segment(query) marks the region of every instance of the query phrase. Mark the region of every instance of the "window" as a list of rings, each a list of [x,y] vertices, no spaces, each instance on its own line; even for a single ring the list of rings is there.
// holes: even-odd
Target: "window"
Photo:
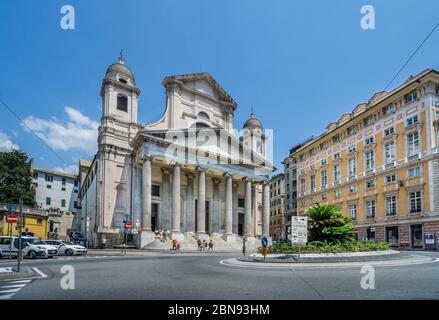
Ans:
[[[326,187],[327,183],[327,172],[326,170],[322,170],[321,173],[321,187]]]
[[[390,114],[394,111],[394,107],[393,104],[391,104],[387,106],[382,109],[383,116],[389,115]]]
[[[412,117],[407,119],[406,121],[406,125],[408,126],[418,123],[418,115],[416,115]]]
[[[341,197],[341,189],[335,189],[333,192],[334,199],[335,198]]]
[[[66,189],[67,188],[63,187],[62,186],[61,191],[66,191]]]
[[[67,200],[63,199],[61,201],[61,207],[64,207],[62,208],[66,207],[66,201]]]
[[[371,150],[365,153],[366,163],[366,171],[374,169],[374,152],[375,151]]]
[[[396,196],[392,195],[394,196],[389,196],[385,198],[386,206],[386,215],[389,216],[393,216],[397,214],[397,205]]]
[[[371,218],[375,218],[376,210],[375,201],[374,199],[372,200],[366,200],[366,218],[371,219]]]
[[[385,164],[393,164],[396,158],[395,151],[395,143],[393,142],[389,142],[384,145],[384,152]]]
[[[38,179],[38,172],[34,172],[33,175],[33,177],[34,179]]]
[[[349,204],[348,210],[349,214],[349,216],[352,220],[356,220],[357,214],[357,204],[355,203],[351,203],[353,204]]]
[[[347,134],[350,135],[355,134],[356,132],[356,127],[354,126],[350,127],[347,129]]]
[[[37,221],[37,225],[42,225],[43,223],[43,219],[38,218]]]
[[[156,196],[159,197],[160,195],[160,186],[158,185],[154,185],[154,183],[151,187],[151,194],[152,196]]]
[[[333,159],[335,160],[340,159],[340,153],[338,152],[333,154]]]
[[[74,185],[76,187],[78,187],[79,183],[79,181],[77,180],[75,180]]]
[[[310,187],[311,191],[314,191],[315,189],[315,175],[311,175],[310,178]]]
[[[364,119],[364,125],[367,126],[373,124],[374,122],[373,116],[370,116]]]
[[[117,110],[120,110],[126,112],[128,111],[128,100],[127,96],[120,94],[118,94],[117,97]]]
[[[419,177],[421,175],[420,168],[421,167],[413,167],[408,170],[408,178]]]
[[[410,103],[414,101],[416,101],[417,97],[417,95],[416,90],[413,91],[409,93],[410,94],[405,95],[405,101],[406,103]]]
[[[326,159],[322,159],[320,163],[322,166],[327,165],[327,160]]]
[[[391,127],[384,130],[384,136],[388,136],[392,134],[394,134],[394,127]]]
[[[51,205],[51,198],[50,197],[46,197],[46,205]]]
[[[300,187],[301,187],[300,189],[302,193],[305,193],[305,179],[301,179],[300,182]]]
[[[366,189],[375,188],[375,179],[370,179],[372,180],[367,180],[366,183],[366,188],[368,188]]]
[[[51,175],[46,174],[45,177],[45,181],[49,182],[53,182],[53,176]]]
[[[373,137],[369,137],[365,139],[365,145],[373,144],[374,142],[374,137],[372,136]]]
[[[408,156],[414,155],[419,153],[419,133],[416,131],[413,132],[408,134],[407,137],[407,146]]]
[[[48,184],[46,187],[47,189],[51,189],[51,185]]]
[[[66,179],[64,178],[62,178],[62,186],[65,186],[66,184]]]
[[[321,201],[326,201],[327,199],[327,193],[323,193],[322,195],[321,193]]]
[[[238,207],[243,208],[245,207],[245,200],[243,198],[239,198],[238,201]]]
[[[350,179],[352,179],[356,177],[357,173],[357,159],[355,158],[350,158],[348,161],[348,175]]]
[[[414,191],[416,192],[411,192],[409,193],[410,207],[410,213],[417,213],[422,212],[422,202],[421,191]]]
[[[390,174],[392,175],[387,175],[385,178],[385,182],[388,183],[396,182],[396,174]]]
[[[349,188],[349,193],[356,193],[357,191],[357,185],[350,185]]]
[[[36,187],[38,187],[38,183],[33,183],[34,187],[38,188]]]
[[[341,169],[339,164],[333,167],[333,172],[334,184],[339,183],[341,183]]]
[[[353,146],[351,146],[348,148],[348,152],[351,153],[352,152],[356,152],[356,147],[354,144]]]
[[[76,210],[77,206],[78,208],[77,201],[74,201],[74,207]]]

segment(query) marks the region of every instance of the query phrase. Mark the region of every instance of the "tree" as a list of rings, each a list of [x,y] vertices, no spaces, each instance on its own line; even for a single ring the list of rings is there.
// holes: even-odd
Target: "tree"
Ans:
[[[330,243],[333,242],[345,242],[354,240],[354,233],[352,221],[349,217],[343,216],[339,208],[334,205],[316,205],[306,210],[305,214],[309,219],[308,225],[309,241],[322,241]]]
[[[29,159],[27,154],[16,150],[9,152],[0,152],[0,203],[4,204],[8,203],[13,204],[19,204],[19,197],[23,197],[23,203],[27,205],[35,205],[35,190],[32,185],[32,181],[31,160]]]

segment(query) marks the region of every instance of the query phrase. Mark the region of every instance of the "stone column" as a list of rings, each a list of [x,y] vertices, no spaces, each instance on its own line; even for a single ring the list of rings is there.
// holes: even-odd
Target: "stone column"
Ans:
[[[205,189],[205,172],[202,168],[198,168],[198,185],[197,208],[197,234],[200,235],[204,235],[206,234],[205,225],[205,217],[206,213],[205,208],[206,204]]]
[[[225,200],[225,234],[230,236],[233,232],[232,227],[233,229],[233,203],[232,182],[232,175],[228,174],[225,174],[226,179]]]
[[[269,205],[270,198],[269,194],[270,194],[268,181],[264,181],[263,185],[262,186],[263,190],[262,191],[262,236],[266,236],[269,237],[269,229],[270,209],[270,203]]]
[[[175,164],[172,169],[172,226],[171,230],[173,238],[175,234],[180,234],[180,216],[181,212],[180,203],[180,164]]]
[[[142,216],[141,227],[142,231],[151,231],[151,158],[144,158],[143,162],[142,171]]]
[[[211,230],[213,234],[219,234],[220,225],[221,213],[221,209],[220,194],[219,185],[221,181],[221,179],[217,178],[212,178],[213,184],[213,198],[212,213],[209,217],[210,221],[209,225]]]
[[[244,236],[251,236],[253,235],[252,224],[252,217],[251,213],[252,207],[252,184],[250,179],[246,178],[242,179],[245,183],[245,199],[244,220]]]
[[[187,177],[187,185],[186,206],[186,233],[190,234],[194,234],[195,232],[195,210],[194,189],[194,180],[195,176],[191,173],[186,173]]]
[[[170,175],[171,173],[169,168],[162,168],[162,185],[161,200],[160,215],[160,219],[161,229],[171,231],[171,219],[172,205],[170,197],[171,197]]]
[[[233,182],[233,233],[234,235],[238,235],[239,216],[238,211],[238,188],[239,184],[235,182]]]

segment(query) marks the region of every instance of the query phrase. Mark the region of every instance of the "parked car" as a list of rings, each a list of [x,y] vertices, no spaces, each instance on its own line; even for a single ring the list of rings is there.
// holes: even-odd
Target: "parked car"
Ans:
[[[84,255],[87,253],[87,249],[83,246],[75,244],[71,242],[59,240],[44,240],[44,242],[57,248],[58,250],[58,254],[61,255],[69,255],[67,256],[76,255]]]
[[[44,243],[40,240],[34,237],[22,236],[21,243],[22,252],[24,257],[33,259],[39,257],[50,258],[58,254],[58,248],[48,245]],[[11,244],[11,238],[8,236],[0,236],[0,247],[3,256],[9,256],[10,253],[14,257],[18,257],[19,245],[19,236],[12,236],[12,247]]]
[[[0,260],[2,257],[2,251],[0,247]]]

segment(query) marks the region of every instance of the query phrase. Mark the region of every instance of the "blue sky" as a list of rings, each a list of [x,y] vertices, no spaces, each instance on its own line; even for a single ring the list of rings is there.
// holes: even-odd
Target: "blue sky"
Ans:
[[[58,159],[11,114],[0,106],[0,148],[18,147],[34,158],[36,167],[59,168],[77,165],[79,158],[91,158],[96,147],[95,130],[101,116],[100,86],[107,67],[118,59],[120,48],[124,50],[127,65],[134,71],[138,87],[142,90],[139,107],[139,121],[147,123],[158,119],[164,111],[165,95],[161,82],[166,75],[206,71],[212,74],[238,103],[234,126],[240,128],[249,115],[251,106],[266,128],[274,129],[274,162],[279,169],[291,146],[309,136],[322,133],[325,126],[384,88],[402,64],[438,21],[439,2],[434,0],[328,1],[185,0],[137,1],[31,1],[3,0],[0,12],[0,97],[23,119],[44,137],[64,162]],[[439,30],[437,30],[391,86],[395,87],[411,75],[428,68],[439,68]],[[76,30],[61,30],[60,25],[60,8],[66,4],[74,5],[76,14]],[[374,5],[376,29],[364,31],[360,26],[361,7],[366,4]]]

